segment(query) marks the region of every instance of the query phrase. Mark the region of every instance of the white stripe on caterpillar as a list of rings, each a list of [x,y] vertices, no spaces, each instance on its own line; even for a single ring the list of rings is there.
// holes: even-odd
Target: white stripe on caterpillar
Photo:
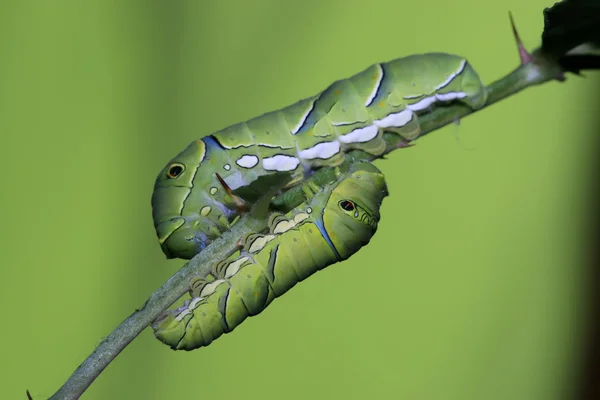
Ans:
[[[298,166],[300,162],[296,157],[284,155],[276,155],[271,157],[265,158],[262,161],[263,168],[266,170],[283,171],[290,171],[295,170]]]
[[[237,160],[236,159],[236,164],[244,168],[252,168],[258,164],[259,160],[257,156],[253,155],[244,155]]]
[[[337,141],[333,141],[331,142],[323,142],[316,145],[310,148],[303,150],[298,153],[299,157],[305,159],[327,159],[338,153],[340,150],[340,143]]]
[[[360,143],[367,142],[371,140],[377,136],[379,130],[377,126],[373,125],[362,128],[358,128],[345,135],[341,135],[338,140],[342,143]]]
[[[413,114],[411,110],[404,110],[398,113],[391,114],[384,118],[383,119],[374,121],[375,125],[380,128],[395,127],[403,127],[412,120]]]

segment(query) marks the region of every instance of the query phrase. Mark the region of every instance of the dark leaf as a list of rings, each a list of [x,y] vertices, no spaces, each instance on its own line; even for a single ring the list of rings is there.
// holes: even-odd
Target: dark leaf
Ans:
[[[542,52],[550,55],[554,58],[560,58],[565,55],[570,51],[582,45],[589,45],[588,49],[600,47],[600,0],[564,0],[551,7],[544,10],[544,30],[542,36]]]

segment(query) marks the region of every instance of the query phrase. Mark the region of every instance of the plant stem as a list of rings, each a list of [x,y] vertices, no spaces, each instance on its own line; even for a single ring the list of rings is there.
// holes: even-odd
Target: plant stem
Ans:
[[[267,225],[266,221],[253,219],[247,214],[227,232],[188,262],[166,282],[152,294],[142,307],[124,320],[112,333],[107,336],[75,371],[65,383],[50,399],[54,400],[78,399],[114,358],[160,314],[187,292],[189,288],[188,283],[192,277],[205,275],[216,261],[224,259],[237,250],[237,241],[246,233],[265,230]],[[507,75],[488,86],[489,96],[485,108],[528,87],[556,79],[563,80],[561,72],[556,63],[546,60],[537,52],[534,62],[522,65]],[[453,104],[445,107],[440,107],[429,113],[419,117],[422,132],[421,137],[431,132],[476,112],[463,104]],[[272,204],[277,209],[285,211],[290,210],[303,202],[304,198],[300,186],[296,186],[273,200]],[[405,140],[393,133],[387,131],[384,135],[387,145],[385,154],[406,146]],[[334,179],[334,171],[330,168],[321,168],[310,179],[318,185]],[[346,164],[357,160],[370,160],[377,158],[361,151],[352,151],[346,157]]]

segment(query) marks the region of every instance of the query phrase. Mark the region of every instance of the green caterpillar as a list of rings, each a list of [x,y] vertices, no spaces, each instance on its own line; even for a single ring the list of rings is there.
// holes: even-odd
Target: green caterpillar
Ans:
[[[152,324],[155,335],[162,342],[177,350],[190,350],[208,345],[223,334],[230,332],[248,317],[259,314],[276,298],[284,294],[296,284],[329,265],[347,259],[370,241],[376,230],[380,216],[379,211],[383,199],[388,193],[383,174],[369,162],[354,164],[347,173],[339,175],[337,180],[316,191],[308,201],[285,216],[279,213],[272,214],[269,219],[270,232],[266,234],[249,234],[243,240],[243,248],[228,258],[216,264],[207,276],[193,280],[191,284],[192,299],[186,301],[182,307],[167,311]]]
[[[279,172],[289,172],[293,177],[286,187],[296,185],[315,169],[325,166],[337,166],[343,161],[347,150],[361,149],[375,156],[381,155],[386,147],[383,137],[383,131],[401,135],[408,143],[420,135],[420,129],[417,115],[430,111],[437,103],[459,101],[475,109],[481,108],[487,100],[487,89],[467,60],[459,56],[439,53],[408,56],[385,63],[376,64],[349,78],[335,82],[320,94],[300,101],[287,107],[229,127],[195,141],[169,162],[157,178],[152,199],[153,217],[158,239],[167,258],[191,258],[227,229],[238,214],[235,203],[215,178],[218,172],[231,189],[248,186],[262,176]]]

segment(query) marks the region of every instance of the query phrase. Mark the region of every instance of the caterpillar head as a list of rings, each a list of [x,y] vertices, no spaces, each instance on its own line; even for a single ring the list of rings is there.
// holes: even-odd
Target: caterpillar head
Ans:
[[[327,206],[323,211],[323,226],[336,250],[343,259],[347,258],[369,242],[376,231],[380,215],[379,210],[383,200],[388,194],[387,186],[383,174],[373,164],[362,162],[353,165],[348,173],[343,175],[336,183],[336,187],[332,191],[327,202]]]
[[[460,90],[467,95],[462,101],[464,102],[474,109],[479,109],[486,104],[488,96],[487,88],[483,84],[478,74],[468,63],[464,71],[461,75],[460,84]]]
[[[180,257],[192,258],[200,250],[205,246],[206,235],[196,229],[193,229],[182,215],[186,200],[192,191],[196,172],[206,153],[206,147],[202,139],[193,142],[184,150],[170,161],[157,177],[152,198],[153,219],[158,238],[162,248],[167,258]]]

